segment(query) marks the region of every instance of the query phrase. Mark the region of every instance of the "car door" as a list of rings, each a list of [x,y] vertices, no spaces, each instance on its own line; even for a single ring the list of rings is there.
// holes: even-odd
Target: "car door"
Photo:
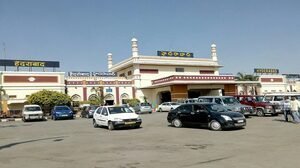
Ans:
[[[103,108],[100,114],[100,118],[99,122],[100,120],[100,125],[107,126],[108,126],[108,121],[109,115],[108,111],[106,107],[103,107]]]
[[[193,122],[198,125],[204,126],[208,126],[207,125],[209,121],[209,112],[205,109],[203,105],[198,104],[194,104],[196,105],[193,105]]]
[[[176,109],[178,114],[178,115],[180,119],[183,124],[189,124],[187,125],[193,124],[192,116],[193,117],[191,114],[192,112],[192,105],[190,104],[185,104],[180,106]]]
[[[170,111],[172,106],[171,107],[171,103],[167,103],[166,107],[165,105],[165,110],[163,111]]]
[[[101,107],[99,107],[95,112],[93,116],[94,119],[99,126],[100,124],[100,114],[103,108]]]
[[[161,106],[162,111],[168,111],[167,108],[168,103],[163,103]]]

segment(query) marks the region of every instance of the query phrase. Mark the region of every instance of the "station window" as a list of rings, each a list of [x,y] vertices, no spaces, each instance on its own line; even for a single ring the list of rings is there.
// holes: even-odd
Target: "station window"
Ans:
[[[9,99],[16,99],[18,97],[15,95],[9,95]]]
[[[132,75],[132,71],[128,71],[128,76],[131,76]]]
[[[125,77],[125,73],[123,73],[118,76],[120,77]]]
[[[184,68],[175,68],[175,71],[178,72],[184,72]]]

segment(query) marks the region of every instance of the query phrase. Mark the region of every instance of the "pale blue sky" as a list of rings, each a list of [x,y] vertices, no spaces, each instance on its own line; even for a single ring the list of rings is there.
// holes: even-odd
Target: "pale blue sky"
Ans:
[[[0,58],[4,59],[3,41],[6,45],[6,59],[32,59],[54,61],[60,61],[61,65],[60,71],[107,71],[107,53],[112,51],[114,64],[129,57],[131,53],[130,39],[134,36],[139,40],[139,49],[141,55],[156,55],[157,50],[167,50],[193,52],[195,57],[201,57],[206,58],[210,56],[210,46],[213,41],[217,44],[219,62],[224,66],[221,70],[222,73],[234,73],[241,72],[252,73],[254,68],[278,68],[281,73],[300,73],[300,0],[295,0],[0,0],[0,34],[1,50]]]

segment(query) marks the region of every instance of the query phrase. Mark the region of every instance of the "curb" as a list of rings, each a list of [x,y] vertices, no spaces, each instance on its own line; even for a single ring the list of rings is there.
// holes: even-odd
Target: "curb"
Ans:
[[[22,121],[22,118],[7,118],[5,119],[0,119],[0,122],[11,122],[18,121]],[[75,118],[80,118],[80,115],[75,115]],[[47,118],[52,119],[48,117],[47,117],[44,118],[47,120],[49,119]]]

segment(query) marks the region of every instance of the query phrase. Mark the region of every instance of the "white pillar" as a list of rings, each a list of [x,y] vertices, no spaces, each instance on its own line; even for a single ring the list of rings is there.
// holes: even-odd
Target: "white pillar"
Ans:
[[[132,57],[138,57],[138,43],[137,45],[138,40],[136,38],[132,38],[131,43],[132,41]]]
[[[111,72],[110,68],[111,68],[113,64],[112,61],[112,53],[109,53],[107,54],[108,58],[108,72]]]

